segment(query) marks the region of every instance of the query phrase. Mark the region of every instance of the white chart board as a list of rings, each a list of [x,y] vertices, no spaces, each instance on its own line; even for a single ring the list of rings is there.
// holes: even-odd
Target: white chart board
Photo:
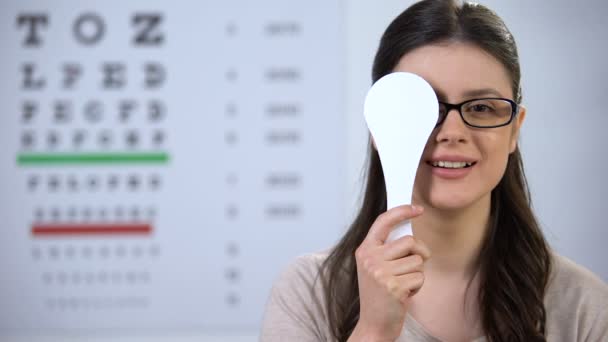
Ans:
[[[279,270],[297,255],[329,246],[342,230],[345,140],[342,11],[340,1],[289,2],[274,0],[244,1],[50,1],[5,1],[0,7],[0,108],[0,216],[4,220],[0,234],[0,266],[4,273],[0,287],[0,334],[57,331],[68,333],[192,329],[215,331],[257,330],[268,291]]]

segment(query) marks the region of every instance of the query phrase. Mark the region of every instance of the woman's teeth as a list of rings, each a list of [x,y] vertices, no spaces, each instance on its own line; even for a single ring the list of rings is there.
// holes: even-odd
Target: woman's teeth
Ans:
[[[456,169],[457,168],[462,168],[469,167],[474,163],[464,162],[460,162],[440,161],[434,161],[433,163],[432,161],[432,166],[437,167],[448,168],[452,168]]]

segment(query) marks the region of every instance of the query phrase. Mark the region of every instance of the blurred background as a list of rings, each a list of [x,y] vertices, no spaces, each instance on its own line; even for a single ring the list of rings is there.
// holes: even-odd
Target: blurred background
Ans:
[[[0,231],[0,341],[256,341],[266,299],[275,276],[297,255],[329,248],[345,230],[359,204],[367,135],[362,113],[363,99],[370,85],[371,64],[380,36],[391,20],[414,1],[349,1],[345,0],[293,2],[275,0],[181,1],[4,1],[0,5],[0,217],[4,218]],[[608,4],[599,0],[576,3],[564,0],[543,2],[482,0],[505,20],[517,40],[522,64],[524,99],[528,114],[520,142],[537,214],[554,249],[594,272],[606,282],[608,278],[608,238],[602,212],[606,210],[607,172],[605,95]]]

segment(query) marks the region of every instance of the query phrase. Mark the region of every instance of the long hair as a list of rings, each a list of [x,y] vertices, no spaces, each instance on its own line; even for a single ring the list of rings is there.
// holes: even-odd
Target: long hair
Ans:
[[[546,312],[543,301],[551,267],[551,254],[538,223],[531,209],[531,201],[520,153],[518,148],[509,156],[504,175],[491,194],[490,223],[478,258],[479,262],[480,290],[478,294],[479,310],[484,332],[489,341],[545,341]],[[372,78],[374,82],[394,69],[401,57],[415,48],[430,44],[451,41],[472,43],[489,53],[504,65],[510,76],[515,102],[521,103],[520,74],[519,58],[514,38],[501,19],[492,11],[481,5],[470,3],[459,4],[452,0],[425,0],[411,6],[390,24],[382,37],[373,65]],[[371,225],[379,215],[387,210],[385,182],[379,157],[370,140],[368,147],[365,194],[359,211],[346,233],[330,252],[323,264],[321,273],[328,307],[329,327],[336,341],[347,341],[358,321],[360,307],[356,265],[354,253],[366,236]]]

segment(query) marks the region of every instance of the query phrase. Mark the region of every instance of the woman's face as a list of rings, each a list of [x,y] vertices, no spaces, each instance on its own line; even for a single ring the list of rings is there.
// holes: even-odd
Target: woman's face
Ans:
[[[463,209],[490,199],[490,194],[504,174],[509,154],[515,150],[520,126],[525,116],[525,109],[520,107],[520,112],[510,125],[497,128],[474,128],[466,125],[456,110],[450,111],[442,124],[433,131],[426,145],[418,170],[414,190],[414,203],[443,210]],[[502,64],[494,57],[472,44],[455,42],[424,46],[408,53],[401,58],[395,70],[414,73],[424,78],[434,89],[440,101],[451,103],[460,103],[470,99],[486,97],[501,97],[513,100],[510,77]],[[455,169],[448,169],[432,165],[440,161],[461,162],[474,163],[470,167]]]

